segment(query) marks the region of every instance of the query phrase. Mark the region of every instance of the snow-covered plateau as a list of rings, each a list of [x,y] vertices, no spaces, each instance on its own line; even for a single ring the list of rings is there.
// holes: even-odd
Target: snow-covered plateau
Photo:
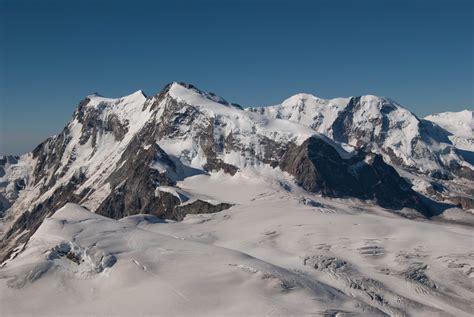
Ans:
[[[85,97],[62,132],[47,139],[31,152],[18,157],[0,157],[0,316],[403,316],[470,316],[474,315],[474,120],[472,111],[437,114],[421,119],[389,98],[365,96],[325,100],[305,93],[292,96],[279,105],[244,109],[212,93],[202,91],[189,84],[171,83],[155,96],[147,97],[141,90],[116,100],[95,94]]]

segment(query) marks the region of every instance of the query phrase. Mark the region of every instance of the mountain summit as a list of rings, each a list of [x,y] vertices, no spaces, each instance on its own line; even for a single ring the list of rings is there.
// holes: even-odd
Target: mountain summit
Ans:
[[[473,181],[473,167],[450,140],[446,130],[429,121],[420,119],[390,99],[368,96],[324,100],[307,94],[298,94],[273,107],[244,109],[212,93],[204,92],[189,84],[173,82],[167,85],[159,94],[148,97],[141,91],[116,99],[102,97],[96,94],[88,96],[81,101],[71,120],[60,134],[50,137],[31,152],[18,158],[4,158],[1,162],[0,200],[6,225],[1,248],[1,258],[8,258],[17,247],[28,240],[45,218],[69,202],[78,204],[98,214],[117,219],[136,214],[147,213],[166,219],[181,221],[189,213],[211,213],[230,208],[234,202],[192,195],[179,187],[179,182],[193,175],[223,173],[231,175],[245,173],[280,183],[291,192],[292,187],[334,198],[354,198],[373,202],[383,207],[397,210],[410,208],[429,218],[441,211],[431,199],[452,202],[470,209],[472,200],[459,183],[456,193],[444,182],[460,176],[467,182]]]
[[[430,121],[421,119],[391,99],[369,95],[355,97],[326,100],[307,94],[298,94],[287,99],[279,105],[267,107],[251,108],[247,110],[272,117],[293,121],[303,124],[343,145],[381,154],[388,163],[416,171],[420,173],[440,178],[464,177],[473,180],[474,176],[473,172],[474,168],[463,156],[449,138],[450,133],[446,133],[442,126],[435,125]],[[472,129],[466,132],[472,136]],[[454,117],[451,113],[448,117]]]

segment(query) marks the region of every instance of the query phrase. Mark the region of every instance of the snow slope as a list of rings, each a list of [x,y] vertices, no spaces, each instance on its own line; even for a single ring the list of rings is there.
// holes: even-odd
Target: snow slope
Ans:
[[[473,164],[462,157],[451,144],[446,133],[428,121],[420,119],[396,102],[388,98],[369,95],[357,97],[331,99],[327,100],[308,94],[297,94],[274,106],[251,108],[247,110],[272,117],[301,123],[330,138],[346,147],[362,148],[382,155],[387,162],[425,174],[440,175],[456,174],[460,166],[474,170]],[[472,126],[465,122],[462,126],[464,136],[473,137]],[[453,116],[453,120],[457,120],[453,114],[446,114],[445,118]],[[468,119],[472,120],[472,112]]]
[[[304,314],[327,307],[361,309],[354,306],[354,300],[326,285],[257,259],[241,252],[152,232],[99,216],[89,212],[77,205],[68,204],[45,221],[30,241],[27,250],[2,270],[0,307],[3,315],[28,314],[55,316],[74,315],[97,315],[110,314],[124,316],[159,315],[199,315],[206,316],[239,315],[247,313],[262,315],[270,313],[275,315]]]
[[[472,311],[474,264],[472,253],[473,234],[471,229],[460,225],[402,218],[379,208],[359,201],[329,200],[307,193],[295,187],[285,190],[270,177],[255,178],[252,173],[240,172],[233,176],[221,172],[210,175],[197,175],[180,182],[179,186],[192,195],[211,196],[237,204],[232,209],[215,214],[187,216],[183,222],[164,222],[147,215],[136,215],[117,221],[99,216],[73,204],[68,204],[45,221],[29,241],[24,252],[0,269],[0,315],[71,316],[96,315],[138,316],[163,315],[224,316],[277,316],[342,315],[404,315],[429,316],[438,315],[469,316]]]
[[[424,118],[435,123],[450,133],[449,139],[455,144],[458,148],[470,151],[474,151],[474,111],[466,110],[456,112],[446,112],[430,115]]]
[[[217,212],[231,206],[210,195],[206,197],[188,195],[175,186],[176,181],[197,174],[204,174],[224,169],[231,174],[240,169],[262,169],[272,161],[277,163],[287,145],[298,146],[310,137],[320,138],[345,157],[351,156],[332,141],[301,124],[267,117],[245,111],[217,96],[203,92],[187,84],[171,83],[158,95],[148,98],[140,91],[121,98],[106,98],[96,94],[88,96],[80,103],[71,120],[60,134],[51,137],[13,164],[8,164],[5,176],[8,189],[16,182],[12,172],[22,166],[28,166],[28,173],[23,176],[24,187],[9,205],[1,222],[0,259],[5,260],[16,256],[42,223],[44,219],[69,202],[79,203],[87,209],[112,218],[118,218],[139,213],[150,213],[179,221],[186,213],[207,212]]]
[[[263,137],[282,144],[293,142],[299,145],[311,136],[316,136],[322,138],[333,146],[341,155],[350,156],[331,140],[321,135],[304,125],[286,120],[282,120],[245,111],[229,103],[222,98],[201,91],[190,85],[179,83],[172,83],[169,88],[169,96],[180,104],[179,109],[174,109],[173,116],[168,117],[165,112],[169,111],[168,100],[162,100],[159,106],[163,110],[159,112],[158,119],[168,122],[176,118],[176,112],[184,114],[187,110],[192,117],[192,122],[181,125],[178,130],[179,134],[163,135],[157,142],[167,153],[179,158],[184,163],[201,170],[208,160],[199,143],[203,136],[203,130],[212,124],[214,128],[212,137],[217,143],[230,137],[236,138],[235,143],[238,144],[238,149],[225,151],[218,153],[218,159],[241,168],[248,166],[260,165],[262,162],[257,158],[265,156],[264,148],[260,144]],[[239,149],[251,149],[252,154],[250,155]]]
[[[32,152],[21,156],[16,166],[28,166],[29,172],[25,177],[27,190],[20,192],[18,199],[14,200],[11,217],[17,217],[21,211],[28,209],[33,205],[43,202],[51,197],[55,191],[69,183],[80,175],[88,179],[75,190],[77,194],[92,186],[98,189],[88,200],[87,206],[93,209],[97,207],[97,203],[110,191],[105,181],[117,164],[123,152],[133,137],[143,126],[149,118],[149,112],[142,109],[146,98],[140,90],[130,95],[115,99],[102,97],[96,94],[85,97],[88,102],[83,116],[80,109],[76,111],[72,119],[65,128],[62,133],[51,137]],[[120,140],[116,137],[112,128],[108,129],[97,130],[93,137],[84,138],[85,125],[83,121],[95,114],[94,120],[105,123],[110,122],[117,126],[126,126],[127,130]]]

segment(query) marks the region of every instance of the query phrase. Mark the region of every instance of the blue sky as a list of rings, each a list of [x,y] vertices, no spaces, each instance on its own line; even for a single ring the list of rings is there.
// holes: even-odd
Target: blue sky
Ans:
[[[185,81],[245,106],[276,104],[292,94],[305,91],[324,98],[368,94],[390,96],[420,116],[435,112],[473,109],[473,48],[474,10],[472,1],[447,0],[411,1],[380,0],[340,1],[228,1],[103,1],[0,0],[0,154],[19,154],[31,150],[49,135],[58,133],[70,118],[76,106],[83,97],[96,91],[105,96],[118,97],[142,89],[149,95],[157,93],[169,81]]]

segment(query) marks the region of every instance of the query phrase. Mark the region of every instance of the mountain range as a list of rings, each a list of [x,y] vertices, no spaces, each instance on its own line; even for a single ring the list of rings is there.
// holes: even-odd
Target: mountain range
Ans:
[[[197,214],[212,214],[239,206],[239,201],[186,190],[180,183],[196,176],[226,175],[231,178],[246,176],[265,180],[283,192],[296,195],[303,205],[319,208],[321,203],[305,196],[317,195],[325,199],[380,207],[407,218],[436,219],[447,210],[456,209],[466,215],[471,214],[474,206],[474,112],[467,110],[456,113],[442,113],[420,118],[391,99],[370,95],[326,100],[307,94],[297,94],[274,106],[244,108],[212,93],[203,91],[190,84],[174,82],[164,87],[158,95],[147,96],[141,91],[116,99],[103,97],[98,94],[89,95],[80,102],[71,120],[59,134],[50,137],[31,152],[18,157],[6,155],[0,159],[0,211],[2,215],[0,254],[0,262],[6,265],[24,252],[32,238],[48,218],[68,217],[66,205],[75,210],[71,203],[80,205],[82,218],[88,211],[115,220],[145,214],[164,220],[180,222]],[[55,254],[70,254],[70,246],[61,246]],[[113,263],[103,259],[99,271]],[[55,216],[58,209],[64,210]]]
[[[465,209],[473,208],[474,155],[473,112],[443,113],[420,119],[391,99],[369,95],[365,96],[326,100],[307,94],[296,94],[277,106],[244,108],[212,93],[204,92],[189,84],[173,82],[156,95],[148,97],[141,91],[116,99],[106,98],[94,93],[81,101],[71,120],[60,134],[50,137],[31,152],[19,157],[3,157],[0,163],[0,199],[5,226],[3,251],[26,241],[46,217],[68,202],[75,202],[99,214],[116,219],[139,213],[148,213],[167,219],[182,220],[186,214],[214,212],[231,207],[230,203],[191,197],[176,187],[176,182],[192,175],[222,171],[232,175],[244,169],[251,169],[258,175],[269,167],[280,173],[288,173],[296,184],[308,191],[331,197],[370,200],[383,207],[394,209],[411,208],[428,217],[438,214],[450,204],[458,205]]]

